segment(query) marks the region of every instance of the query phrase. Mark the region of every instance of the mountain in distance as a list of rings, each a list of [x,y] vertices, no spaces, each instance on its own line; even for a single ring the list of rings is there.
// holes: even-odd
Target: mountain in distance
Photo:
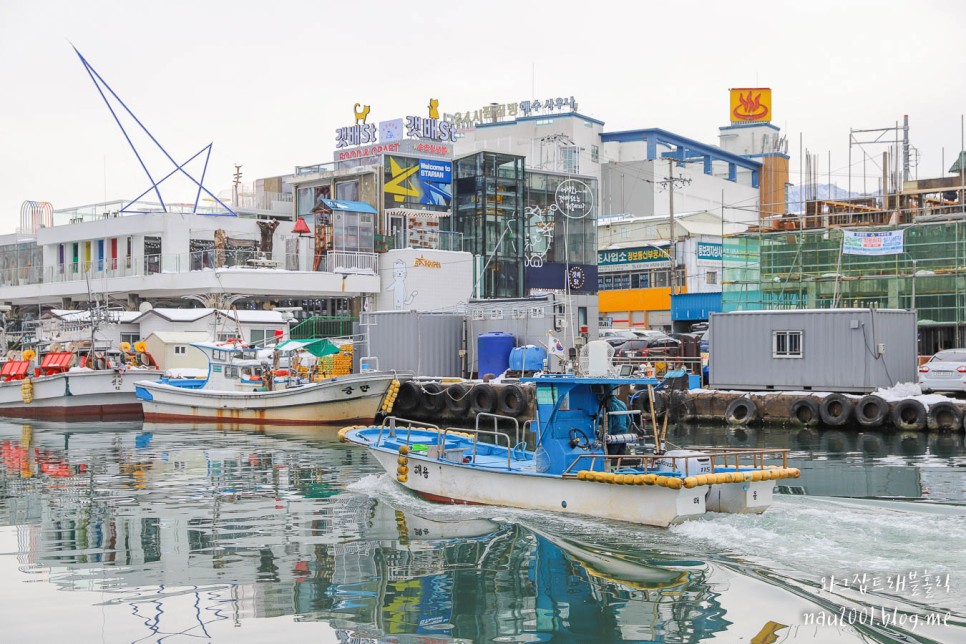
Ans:
[[[801,200],[804,194],[812,199],[823,200],[843,200],[851,198],[876,196],[878,191],[866,194],[858,192],[851,192],[834,184],[825,183],[804,186],[790,185],[787,190],[786,207],[787,212],[791,214],[801,214],[804,210]]]

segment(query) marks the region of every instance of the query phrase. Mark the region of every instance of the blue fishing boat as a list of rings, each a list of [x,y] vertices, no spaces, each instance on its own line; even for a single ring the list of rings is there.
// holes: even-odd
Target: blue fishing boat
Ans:
[[[625,401],[635,393],[653,395],[656,379],[624,377],[607,372],[602,375],[548,374],[520,380],[534,386],[536,416],[521,427],[515,418],[478,413],[473,430],[446,428],[390,416],[377,425],[343,428],[338,435],[345,441],[366,447],[399,483],[425,499],[447,503],[497,505],[536,510],[573,513],[663,527],[710,512],[763,513],[771,504],[777,479],[799,477],[799,470],[787,467],[787,449],[686,448],[667,444],[656,420],[647,426],[639,409]]]

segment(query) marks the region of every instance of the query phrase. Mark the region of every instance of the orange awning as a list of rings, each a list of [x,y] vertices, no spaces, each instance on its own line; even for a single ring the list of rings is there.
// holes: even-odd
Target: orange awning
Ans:
[[[72,352],[50,352],[45,354],[40,365],[42,369],[52,369],[56,368],[65,369],[69,368],[74,355]]]
[[[0,369],[0,379],[7,380],[18,379],[22,379],[27,373],[30,365],[29,361],[19,360],[11,360],[3,364],[2,369]]]

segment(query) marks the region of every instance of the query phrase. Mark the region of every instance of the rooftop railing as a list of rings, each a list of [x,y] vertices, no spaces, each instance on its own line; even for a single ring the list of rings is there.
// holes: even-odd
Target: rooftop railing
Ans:
[[[155,254],[118,258],[110,258],[71,262],[50,266],[21,267],[0,271],[0,286],[21,286],[45,283],[59,283],[92,279],[104,279],[151,275],[161,273],[178,273],[231,268],[244,269],[310,271],[313,260],[311,254],[276,253],[272,254],[262,253],[254,249],[218,251],[211,249],[179,254]],[[378,273],[378,255],[373,253],[342,252],[328,252],[322,265],[326,272],[355,273]]]

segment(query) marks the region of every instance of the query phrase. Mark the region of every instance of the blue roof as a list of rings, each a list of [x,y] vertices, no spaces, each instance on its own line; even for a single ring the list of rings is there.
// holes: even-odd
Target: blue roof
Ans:
[[[327,199],[323,198],[318,201],[324,204],[327,208],[333,211],[340,211],[377,214],[378,212],[373,206],[366,202]],[[315,207],[318,208],[318,202]]]
[[[614,132],[605,132],[600,135],[602,143],[613,142],[621,142],[644,141],[647,145],[647,160],[653,160],[657,158],[656,145],[675,147],[673,151],[661,154],[663,158],[671,157],[683,161],[688,158],[700,157],[727,162],[751,170],[757,170],[761,168],[762,163],[749,159],[744,156],[728,152],[720,148],[702,143],[658,128]]]

